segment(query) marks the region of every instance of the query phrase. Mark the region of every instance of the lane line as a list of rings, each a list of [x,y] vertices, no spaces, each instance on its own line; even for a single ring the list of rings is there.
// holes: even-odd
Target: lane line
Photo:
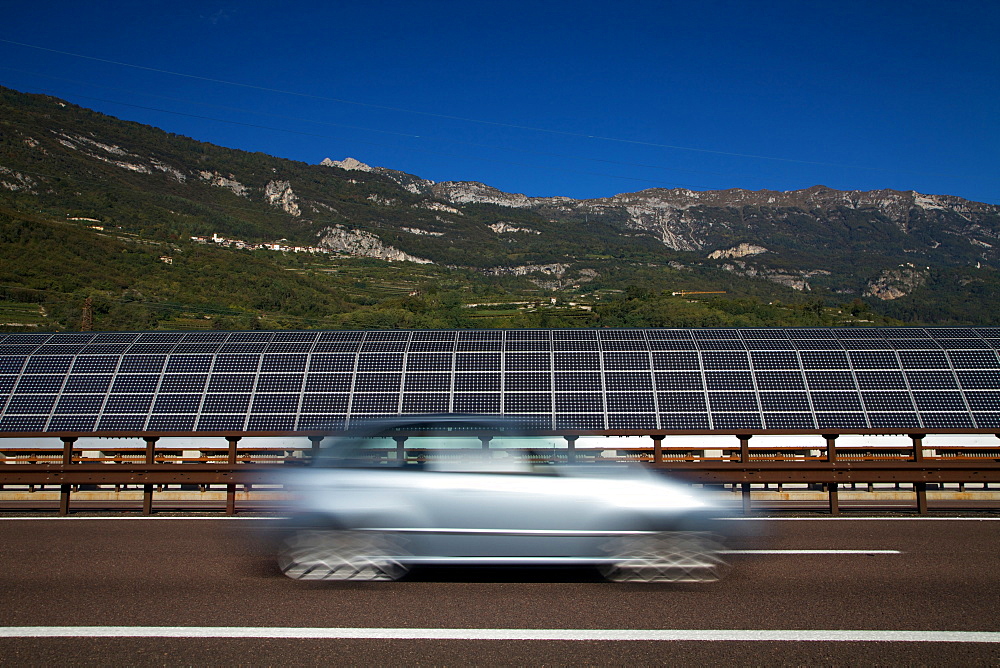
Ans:
[[[286,520],[289,516],[256,516],[250,517],[228,516],[133,516],[111,517],[85,516],[16,517],[4,517],[0,510],[0,522],[13,521],[184,521],[188,520],[207,521],[253,521]],[[731,521],[735,522],[754,521],[770,522],[775,521],[805,521],[812,522],[835,521],[962,521],[981,522],[1000,521],[1000,517],[844,517],[724,517],[712,518],[717,521]]]
[[[274,520],[286,520],[290,518],[286,516],[260,517],[225,517],[203,516],[152,516],[132,517],[128,516],[116,517],[70,516],[61,516],[57,517],[0,517],[0,522],[7,521],[167,521],[194,520],[205,521],[209,520],[216,521],[251,521]]]
[[[881,549],[754,549],[738,550],[740,549],[728,550],[718,550],[719,554],[736,555],[752,555],[756,554],[767,555],[799,554],[806,555],[867,555],[890,554],[903,554],[901,550]]]
[[[839,517],[726,517],[712,518],[718,521],[970,521],[977,522],[1000,521],[1000,517],[844,517]]]
[[[629,629],[583,629],[395,628],[309,628],[287,627],[228,627],[52,626],[0,627],[0,638],[35,638],[76,637],[99,638],[254,638],[414,640],[519,640],[569,641],[709,641],[860,642],[937,642],[960,643],[1000,643],[1000,632],[855,630],[769,630]]]
[[[0,510],[0,522],[9,521],[183,521],[188,520],[211,521],[261,521],[290,519],[286,516],[258,516],[250,517],[228,516],[133,516],[111,517],[77,516],[25,517],[3,517]],[[1000,521],[1000,517],[844,517],[718,517],[713,520],[738,522],[747,521],[808,521],[812,522],[831,521],[962,521],[981,522]]]

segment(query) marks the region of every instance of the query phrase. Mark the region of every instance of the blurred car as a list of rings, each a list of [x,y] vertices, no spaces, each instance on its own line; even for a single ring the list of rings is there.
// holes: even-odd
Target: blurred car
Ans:
[[[445,416],[406,419],[374,424],[338,438],[322,449],[310,466],[282,472],[281,481],[294,497],[294,512],[283,532],[277,557],[280,570],[290,578],[306,580],[396,580],[417,565],[595,565],[610,581],[701,582],[718,580],[727,569],[711,519],[721,509],[698,490],[641,467],[614,464],[549,462],[553,439],[523,435],[509,423],[481,418]]]

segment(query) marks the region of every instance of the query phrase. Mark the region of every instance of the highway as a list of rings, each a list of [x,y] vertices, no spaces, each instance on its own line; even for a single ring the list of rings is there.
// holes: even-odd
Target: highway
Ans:
[[[275,571],[257,531],[265,522],[250,518],[0,518],[0,664],[97,665],[516,665],[729,664],[994,665],[1000,662],[1000,517],[984,514],[968,518],[799,518],[732,520],[733,527],[746,535],[731,542],[733,571],[725,581],[708,585],[612,584],[585,570],[437,569],[418,571],[396,583],[292,582]]]

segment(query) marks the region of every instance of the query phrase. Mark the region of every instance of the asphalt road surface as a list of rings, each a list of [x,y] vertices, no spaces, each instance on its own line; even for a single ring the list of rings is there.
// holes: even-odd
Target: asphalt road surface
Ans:
[[[0,519],[0,665],[688,665],[726,662],[737,665],[997,665],[1000,655],[1000,519],[823,519],[733,520],[733,526],[748,534],[733,541],[733,571],[725,581],[706,585],[620,584],[604,582],[589,570],[425,568],[396,583],[296,582],[280,576],[256,530],[263,522],[252,519],[90,519]]]

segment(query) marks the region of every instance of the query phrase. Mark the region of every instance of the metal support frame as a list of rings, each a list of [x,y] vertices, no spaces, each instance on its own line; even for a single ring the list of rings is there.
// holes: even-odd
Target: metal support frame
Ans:
[[[663,457],[662,444],[664,439],[664,435],[653,435],[652,438],[654,443],[653,456],[653,460],[654,464],[661,464],[663,461]]]
[[[143,484],[143,507],[142,511],[143,515],[152,515],[153,489],[155,487],[151,484]],[[155,445],[159,437],[145,437],[145,455],[144,460],[147,465],[151,465],[155,464]]]
[[[59,515],[62,516],[68,515],[70,508],[71,484],[62,484],[60,487],[60,494]],[[63,444],[62,459],[62,463],[64,467],[72,464],[73,446],[77,439],[74,437],[63,437],[61,440]]]
[[[749,441],[753,436],[744,434],[737,436],[740,444],[740,463],[747,467],[750,462]],[[749,514],[752,512],[751,483],[742,483],[741,490],[743,514]]]
[[[231,483],[226,485],[226,515],[235,515],[236,511],[236,484]],[[238,453],[237,448],[240,437],[231,436],[226,438],[228,442],[227,463],[231,466],[236,466]]]
[[[575,443],[579,436],[564,436],[567,443],[567,462],[573,464],[571,463],[576,463],[576,456]]]
[[[927,492],[927,482],[914,482],[914,489],[916,497],[917,508],[918,514],[925,515],[928,513]],[[918,434],[912,434],[910,437],[913,444],[913,454],[912,461],[917,462],[924,462],[923,449],[923,439],[926,435]]]
[[[308,436],[309,440],[311,444],[310,451],[310,457],[311,461],[315,461],[320,449],[320,445],[325,437],[322,436]]]
[[[839,506],[839,491],[837,482],[827,483],[827,489],[829,501],[829,508],[831,515],[837,515],[840,513]],[[837,462],[836,440],[839,434],[827,434],[823,436],[826,442],[826,461],[833,463]]]

